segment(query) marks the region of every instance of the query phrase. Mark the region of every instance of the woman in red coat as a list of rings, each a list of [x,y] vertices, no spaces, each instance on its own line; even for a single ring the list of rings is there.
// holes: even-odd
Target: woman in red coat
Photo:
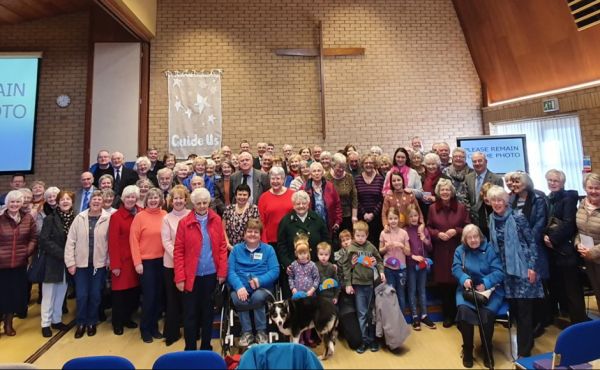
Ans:
[[[455,189],[450,180],[441,178],[435,188],[437,199],[430,208],[427,224],[432,240],[433,248],[433,268],[434,280],[438,285],[441,296],[444,319],[443,327],[451,327],[455,320],[456,310],[455,294],[457,283],[451,272],[455,249],[461,244],[462,228],[471,222],[465,206],[456,199]]]
[[[214,304],[213,293],[218,283],[222,284],[227,276],[227,245],[221,219],[217,213],[208,208],[211,200],[210,193],[204,188],[198,188],[191,193],[191,199],[195,210],[180,220],[177,231],[173,255],[174,259],[174,280],[178,290],[183,292],[184,330],[185,350],[196,350],[198,327],[202,328],[201,350],[213,350],[210,343],[212,332],[212,324],[214,316]]]
[[[112,278],[113,316],[112,320],[113,332],[117,335],[123,335],[123,327],[132,328],[137,328],[137,324],[130,318],[137,309],[139,304],[139,278],[133,263],[129,239],[131,225],[135,215],[142,209],[136,205],[139,197],[139,189],[133,185],[125,187],[121,196],[122,204],[118,210],[111,216],[109,225],[108,248]]]

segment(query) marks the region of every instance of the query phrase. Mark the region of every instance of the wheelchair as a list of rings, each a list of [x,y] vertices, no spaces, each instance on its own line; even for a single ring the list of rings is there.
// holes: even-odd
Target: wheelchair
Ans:
[[[237,343],[241,335],[241,324],[239,318],[239,309],[234,306],[231,296],[232,289],[226,283],[222,290],[223,298],[223,302],[220,313],[220,336],[221,350],[223,357],[237,353],[241,354],[247,349],[256,344],[255,342],[247,347],[240,347]],[[267,334],[269,343],[279,342],[282,338],[277,327],[270,319],[267,311]],[[274,289],[275,293],[271,293],[276,301],[282,299],[282,295],[281,290],[277,284]],[[253,310],[262,306],[266,311],[267,307],[266,302],[263,305],[257,306],[244,307],[244,310]],[[254,328],[254,320],[252,315],[252,324]]]

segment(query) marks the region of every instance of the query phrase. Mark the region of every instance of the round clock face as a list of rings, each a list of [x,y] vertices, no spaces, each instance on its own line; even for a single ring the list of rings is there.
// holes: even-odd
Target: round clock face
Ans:
[[[70,105],[71,101],[70,97],[67,95],[61,95],[57,97],[56,102],[56,103],[59,107],[64,108]]]

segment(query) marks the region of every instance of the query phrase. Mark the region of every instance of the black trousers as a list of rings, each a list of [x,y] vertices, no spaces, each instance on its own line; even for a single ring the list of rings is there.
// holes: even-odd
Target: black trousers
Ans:
[[[518,356],[525,357],[529,357],[534,344],[533,331],[533,312],[535,299],[523,298],[512,298],[508,300],[511,318],[513,318],[517,326],[517,334]]]
[[[440,295],[442,302],[442,311],[444,320],[450,320],[454,321],[457,313],[456,302],[456,294],[457,284],[438,284],[438,291]]]
[[[553,313],[552,300],[550,295],[549,284],[549,280],[545,279],[547,280],[542,280],[542,285],[543,289],[544,297],[539,299],[535,299],[533,309],[534,310],[533,317],[533,326],[534,328],[539,325],[546,327],[553,323]]]
[[[457,327],[460,332],[462,336],[464,349],[466,351],[472,351],[474,344],[474,325],[464,321],[457,322]],[[479,332],[482,345],[483,347],[484,343],[484,339],[488,346],[490,355],[492,355],[492,339],[494,331],[494,320],[487,320],[489,321],[482,326],[479,326]],[[484,347],[484,356],[487,356],[487,354]]]
[[[143,260],[143,273],[140,278],[142,294],[142,316],[140,326],[141,335],[151,335],[158,332],[158,319],[159,321],[162,293],[164,288],[163,281],[163,257],[160,258]]]
[[[201,350],[212,350],[211,342],[212,332],[212,326],[214,315],[214,310],[213,293],[217,285],[217,279],[216,274],[202,276],[196,276],[193,288],[191,292],[184,291],[183,296],[184,330],[185,346],[185,350],[197,350],[197,340],[198,328],[201,327]]]
[[[125,322],[130,321],[132,316],[137,310],[139,306],[139,287],[122,290],[116,290],[112,291],[112,322],[113,328],[123,328]]]
[[[571,323],[577,323],[585,321],[588,319],[586,311],[584,296],[579,268],[577,265],[569,266],[557,266],[551,257],[550,264],[550,279],[549,281],[552,304],[553,309],[558,305],[561,311],[565,311],[569,313]]]
[[[182,294],[176,287],[174,280],[174,269],[164,267],[164,276],[166,296],[166,313],[164,323],[164,335],[167,341],[170,342],[177,340],[180,336],[180,325],[182,320],[183,308],[182,299]]]
[[[284,299],[291,298],[292,294],[291,295],[291,290],[289,284],[288,275],[286,271],[286,269],[280,269],[279,279],[279,283],[282,293],[282,298]]]

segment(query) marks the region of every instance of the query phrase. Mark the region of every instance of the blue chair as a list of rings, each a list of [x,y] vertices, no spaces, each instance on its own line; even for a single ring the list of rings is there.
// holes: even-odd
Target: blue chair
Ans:
[[[64,370],[91,370],[108,369],[131,370],[135,370],[135,366],[127,359],[119,356],[90,356],[88,357],[82,357],[71,359],[64,364],[62,368]]]
[[[600,338],[600,320],[593,320],[572,325],[561,332],[558,337],[553,352],[546,353],[525,358],[518,359],[515,363],[516,367],[522,369],[534,369],[534,362],[539,361],[548,361],[548,369],[553,369],[560,366],[564,368],[574,365],[583,364],[600,358],[600,346],[598,346],[598,338]]]
[[[171,370],[180,369],[185,370],[208,369],[217,369],[226,370],[227,366],[223,358],[213,351],[201,350],[197,350],[195,351],[183,351],[168,353],[160,356],[154,363],[152,367],[153,370]]]
[[[260,344],[251,346],[242,356],[239,364],[238,369],[314,369],[321,370],[323,367],[320,361],[314,353],[307,347],[301,344],[289,343],[274,343],[270,344]]]

